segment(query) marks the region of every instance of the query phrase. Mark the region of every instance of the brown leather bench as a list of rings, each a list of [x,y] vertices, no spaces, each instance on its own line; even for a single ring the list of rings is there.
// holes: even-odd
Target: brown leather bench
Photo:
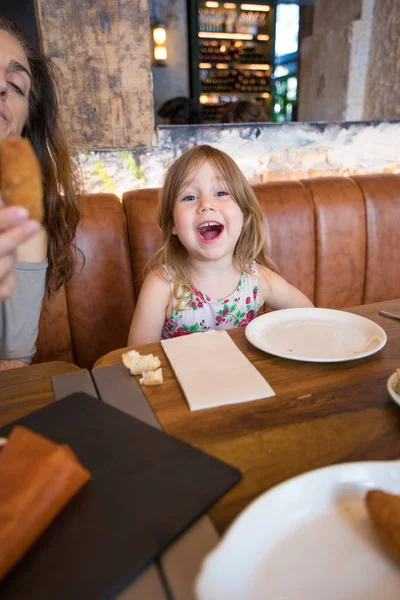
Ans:
[[[254,187],[265,218],[267,251],[277,265],[283,277],[302,290],[318,307],[342,308],[400,297],[400,175],[380,174],[347,178],[341,177],[261,184]],[[88,368],[103,354],[126,345],[130,322],[146,265],[160,244],[161,235],[156,222],[157,189],[146,189],[125,192],[122,203],[112,194],[89,195],[85,199],[84,219],[77,236],[77,244],[84,254],[86,263],[78,268],[68,285],[44,303],[40,324],[37,355],[34,362],[66,360]]]

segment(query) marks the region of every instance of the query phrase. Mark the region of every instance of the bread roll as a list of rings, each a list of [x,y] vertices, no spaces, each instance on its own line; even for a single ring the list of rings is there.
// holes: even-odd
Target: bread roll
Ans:
[[[163,382],[162,368],[161,367],[158,369],[153,371],[149,371],[143,372],[142,377],[139,381],[140,385],[145,385],[150,386],[161,385]]]
[[[158,357],[151,354],[145,355],[141,355],[138,351],[132,350],[127,352],[122,355],[122,361],[125,366],[129,369],[132,375],[137,375],[142,374],[148,371],[156,371],[161,365],[160,359]]]
[[[30,217],[39,221],[43,221],[44,214],[42,180],[41,170],[39,162],[33,149],[28,139],[12,138],[7,138],[1,143],[0,150],[0,184],[1,194],[4,204],[8,206],[14,205],[23,206],[28,210]]]

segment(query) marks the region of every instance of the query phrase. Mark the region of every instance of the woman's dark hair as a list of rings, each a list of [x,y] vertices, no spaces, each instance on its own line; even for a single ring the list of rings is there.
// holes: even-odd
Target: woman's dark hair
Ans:
[[[157,115],[163,118],[168,118],[173,125],[184,124],[196,124],[201,123],[198,106],[192,99],[185,97],[176,97],[165,102],[158,111]]]
[[[263,106],[250,101],[241,101],[239,102],[232,102],[228,104],[221,118],[221,123],[236,123],[259,122],[269,121]]]
[[[29,109],[28,118],[21,136],[29,138],[41,164],[43,181],[45,212],[44,223],[48,239],[48,267],[46,287],[47,291],[57,290],[71,278],[76,262],[75,234],[80,218],[78,174],[71,157],[60,115],[56,82],[56,67],[52,61],[43,55],[25,35],[16,24],[0,16],[0,30],[8,32],[20,44],[26,55],[31,72],[32,82],[29,97]]]

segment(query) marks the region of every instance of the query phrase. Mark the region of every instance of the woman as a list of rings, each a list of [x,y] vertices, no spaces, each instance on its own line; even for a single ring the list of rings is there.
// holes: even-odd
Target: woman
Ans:
[[[42,166],[45,210],[44,226],[31,238],[16,249],[16,262],[13,269],[16,280],[14,294],[7,300],[3,301],[0,307],[0,370],[22,366],[30,363],[34,354],[41,308],[44,293],[55,291],[69,280],[74,270],[76,259],[74,240],[80,214],[77,190],[77,180],[60,120],[53,64],[32,45],[15,25],[0,17],[0,142],[7,137],[15,136],[29,137]],[[0,260],[2,260],[0,244]]]

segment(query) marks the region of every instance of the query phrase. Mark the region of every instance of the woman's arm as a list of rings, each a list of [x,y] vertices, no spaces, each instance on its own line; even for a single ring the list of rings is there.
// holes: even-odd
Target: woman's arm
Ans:
[[[17,282],[12,297],[0,304],[0,349],[1,369],[13,368],[30,363],[36,351],[36,341],[38,334],[38,328],[46,282],[47,262],[19,262],[14,265],[13,272]]]
[[[29,220],[27,210],[13,207],[0,208],[0,302],[0,322],[1,328],[0,345],[0,371],[26,366],[30,362],[37,334],[37,328],[40,312],[35,311],[35,305],[41,304],[44,291],[46,267],[32,279],[31,273],[25,286],[23,281],[24,275],[20,270],[12,269],[16,260],[42,262],[46,260],[46,242],[38,222]],[[39,299],[36,303],[35,290],[39,293]],[[21,305],[21,299],[25,301],[25,307]],[[23,354],[17,353],[19,348]],[[19,360],[20,356],[26,360]]]
[[[47,236],[44,228],[42,226],[35,236],[30,239],[24,243],[18,248],[17,253],[17,261],[22,262],[44,262],[47,258]]]
[[[260,282],[260,306],[264,303],[269,304],[272,309],[296,308],[305,307],[314,307],[313,303],[299,290],[290,284],[278,274],[265,267],[258,266],[259,274],[261,275]]]
[[[151,272],[146,278],[143,284],[136,306],[129,332],[128,343],[129,346],[135,346],[160,341],[163,327],[166,319],[166,312],[170,299],[170,287],[168,282],[157,272]]]
[[[16,207],[5,207],[0,209],[0,302],[10,298],[15,288],[15,277],[12,271],[12,268],[17,258],[18,253],[20,249],[30,238],[38,233],[40,226],[38,222],[30,220],[28,213],[24,208]]]

